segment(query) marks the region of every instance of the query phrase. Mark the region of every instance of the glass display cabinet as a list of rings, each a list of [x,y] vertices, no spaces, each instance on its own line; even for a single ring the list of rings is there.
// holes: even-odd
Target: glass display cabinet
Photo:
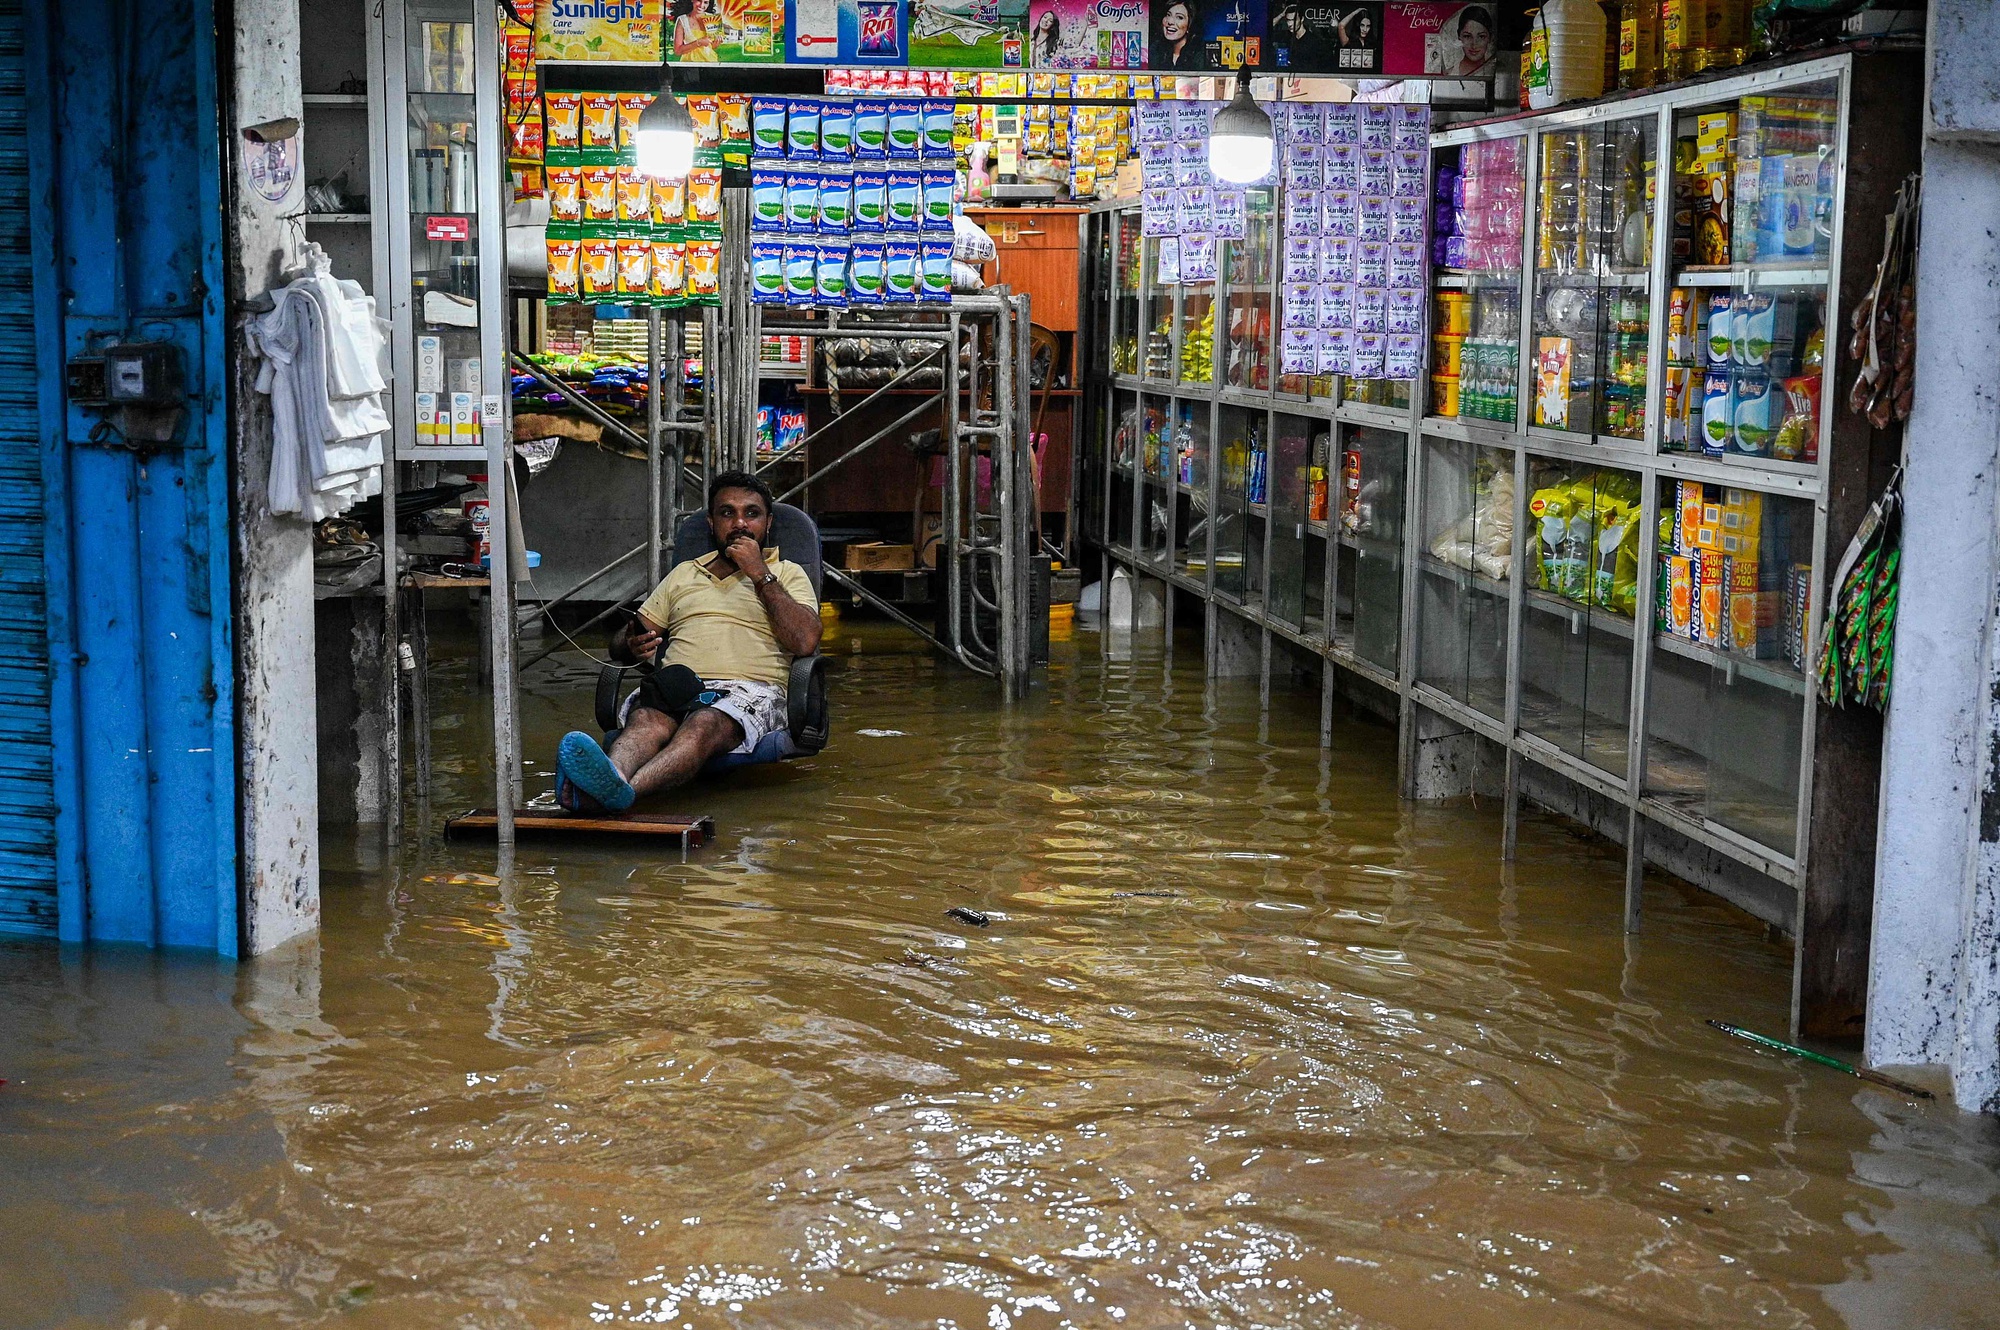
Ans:
[[[1273,293],[1274,267],[1273,211],[1275,190],[1254,187],[1246,191],[1244,238],[1222,241],[1228,288],[1224,380],[1228,387],[1260,392],[1271,388],[1274,338]]]
[[[1545,430],[1637,440],[1644,439],[1652,246],[1651,203],[1656,175],[1657,115],[1544,132],[1539,137],[1534,243],[1534,294],[1531,332],[1531,424]]]
[[[390,118],[388,177],[392,208],[389,233],[395,455],[400,460],[482,460],[509,443],[504,291],[501,144],[484,127],[500,125],[497,22],[493,9],[462,0],[387,5],[384,14],[386,101]]]
[[[1402,599],[1404,488],[1408,447],[1408,436],[1369,426],[1342,426],[1342,451],[1333,501],[1337,551],[1334,639],[1348,646],[1356,657],[1393,676],[1398,669]]]
[[[1139,375],[1142,337],[1144,329],[1140,316],[1142,249],[1139,218],[1134,211],[1111,214],[1110,230],[1112,285],[1114,296],[1112,308],[1113,330],[1108,341],[1110,368],[1115,375],[1134,376]]]
[[[1210,409],[1207,403],[1183,400],[1175,404],[1169,455],[1173,469],[1173,572],[1197,582],[1205,578],[1208,560],[1207,545],[1210,498]]]
[[[1504,132],[1437,149],[1434,155],[1434,298],[1428,415],[1514,426],[1519,378],[1521,287],[1529,136],[1511,128]]]
[[[1178,241],[1170,239],[1148,238],[1143,241],[1142,293],[1143,343],[1141,374],[1148,381],[1170,385],[1178,375],[1177,348],[1175,339],[1178,289]],[[1168,260],[1167,270],[1163,277],[1161,265],[1163,250]]]
[[[1787,856],[1796,852],[1805,700],[1814,514],[1808,501],[1701,481],[1661,479],[1659,487],[1651,675],[1647,698],[1645,796],[1694,819],[1713,823]]]
[[[1140,486],[1135,549],[1141,562],[1163,573],[1172,541],[1171,522],[1175,505],[1172,455],[1177,414],[1172,399],[1145,393],[1140,398],[1138,428]]]
[[[1223,245],[1218,285],[1196,296],[1159,283],[1148,240],[1112,315],[1168,408],[1175,473],[1197,478],[1169,511],[1170,577],[1210,607],[1324,658],[1323,688],[1365,698],[1350,676],[1392,693],[1406,728],[1423,714],[1504,751],[1508,847],[1524,786],[1583,790],[1595,827],[1625,831],[1628,926],[1636,926],[1646,864],[1660,862],[1801,939],[1794,1029],[1838,1032],[1857,998],[1832,977],[1865,941],[1866,918],[1836,904],[1866,887],[1868,771],[1876,718],[1822,706],[1812,686],[1830,568],[1895,462],[1900,441],[1840,400],[1856,369],[1840,331],[1872,279],[1887,214],[1921,140],[1921,55],[1897,50],[1837,50],[1549,112],[1454,125],[1431,134],[1429,361],[1416,381],[1357,381],[1311,374],[1285,356],[1287,322],[1306,315],[1271,225]],[[1220,306],[1213,383],[1181,372],[1186,339]],[[1405,728],[1404,771],[1412,791],[1440,777]],[[1113,379],[1111,418],[1137,418],[1139,378]],[[1110,556],[1139,567],[1130,513]],[[1103,464],[1116,468],[1128,432],[1117,425]],[[1136,206],[1117,203],[1116,235],[1136,225]],[[1280,186],[1264,218],[1283,217],[1289,190]]]
[[[1525,541],[1524,615],[1521,632],[1520,729],[1622,780],[1627,768],[1634,615],[1638,592],[1638,551],[1642,526],[1641,481],[1635,473],[1530,457]]]
[[[1424,482],[1417,516],[1418,618],[1418,682],[1497,722],[1506,719],[1508,643],[1516,546],[1517,495],[1515,455],[1508,450],[1427,436],[1423,445]]]
[[[1705,101],[1673,112],[1674,228],[1660,448],[1732,461],[1806,468],[1817,463],[1826,422],[1821,409],[1836,198],[1840,87],[1838,79],[1816,79],[1791,87]]]

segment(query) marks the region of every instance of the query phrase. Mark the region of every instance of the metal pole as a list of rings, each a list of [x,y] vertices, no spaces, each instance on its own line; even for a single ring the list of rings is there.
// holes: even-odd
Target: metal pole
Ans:
[[[475,122],[482,127],[477,143],[477,199],[479,216],[496,224],[479,227],[480,336],[482,353],[482,427],[487,455],[489,529],[493,537],[490,563],[488,610],[493,672],[493,752],[496,793],[496,833],[504,860],[515,841],[514,810],[519,800],[520,760],[515,693],[513,558],[514,495],[511,484],[511,443],[503,325],[506,315],[504,228],[497,224],[504,212],[499,190],[504,160],[494,128],[502,123],[497,10],[489,7],[474,7],[474,50],[482,54],[475,62]]]
[[[947,620],[945,635],[956,653],[961,636],[961,600],[959,592],[960,492],[961,448],[959,397],[960,349],[962,330],[961,315],[954,309],[949,316],[950,341],[942,376],[946,470],[937,558],[939,570],[944,574]]]
[[[1002,674],[1004,698],[1011,703],[1019,698],[1022,684],[1017,671],[1019,625],[1014,600],[1018,555],[1015,528],[1018,522],[1012,477],[1015,442],[1012,432],[1014,374],[1011,359],[1013,332],[1011,316],[1004,311],[995,321],[994,412],[1003,432],[992,444],[991,473],[997,492],[1000,531],[998,583],[995,596],[999,620],[996,629],[996,647]]]
[[[684,316],[677,316],[672,322],[670,339],[672,370],[670,378],[671,406],[670,418],[675,425],[672,466],[667,470],[671,479],[666,486],[663,526],[667,553],[666,566],[671,569],[677,532],[679,501],[684,481],[685,462],[684,449],[678,432],[685,393],[685,357]],[[657,586],[660,579],[656,576],[652,585]]]
[[[646,543],[648,588],[658,585],[660,577],[662,458],[661,454],[662,324],[660,309],[650,306],[647,310],[647,381],[646,438],[648,539]]]

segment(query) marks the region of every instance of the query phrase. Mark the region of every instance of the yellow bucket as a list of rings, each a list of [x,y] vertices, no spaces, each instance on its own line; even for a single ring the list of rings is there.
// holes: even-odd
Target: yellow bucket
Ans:
[[[1458,376],[1432,375],[1432,391],[1433,414],[1444,417],[1456,417],[1459,413],[1459,395],[1460,381]]]

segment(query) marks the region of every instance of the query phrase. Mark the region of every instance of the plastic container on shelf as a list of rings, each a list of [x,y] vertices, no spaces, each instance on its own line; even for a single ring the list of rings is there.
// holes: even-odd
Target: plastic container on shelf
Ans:
[[[1433,336],[1433,373],[1456,378],[1461,372],[1464,335],[1442,332]]]
[[[1438,336],[1462,337],[1470,331],[1472,303],[1470,293],[1450,291],[1438,294]]]
[[[1547,0],[1536,14],[1531,35],[1529,109],[1543,110],[1568,102],[1598,97],[1603,93],[1607,34],[1606,15],[1595,0]]]
[[[1460,379],[1457,375],[1433,374],[1431,378],[1432,388],[1433,414],[1443,417],[1457,417],[1460,413]]]

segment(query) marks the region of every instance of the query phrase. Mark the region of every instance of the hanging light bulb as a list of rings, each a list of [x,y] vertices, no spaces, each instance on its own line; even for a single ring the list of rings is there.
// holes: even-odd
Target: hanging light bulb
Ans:
[[[635,152],[637,169],[643,175],[663,179],[677,179],[687,176],[693,163],[695,140],[694,124],[685,106],[673,93],[668,72],[663,68],[660,91],[639,117],[635,129]]]
[[[1249,184],[1265,179],[1271,171],[1274,157],[1274,136],[1271,118],[1250,98],[1250,70],[1240,69],[1235,95],[1232,100],[1215,115],[1211,131],[1208,160],[1211,172],[1220,180],[1234,184]]]

